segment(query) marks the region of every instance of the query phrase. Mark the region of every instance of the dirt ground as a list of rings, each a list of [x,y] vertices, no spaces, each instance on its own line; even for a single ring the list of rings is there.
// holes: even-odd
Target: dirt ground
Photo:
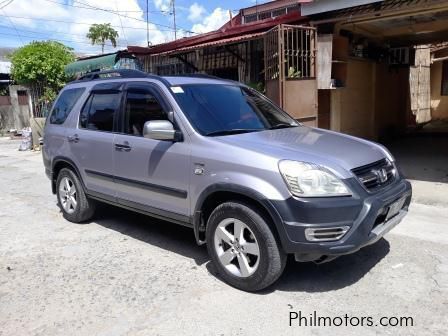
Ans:
[[[189,229],[110,207],[105,205],[93,221],[82,225],[69,223],[62,218],[44,171],[40,153],[16,151],[19,143],[0,138],[0,335],[222,335],[448,335],[448,207],[441,201],[433,202],[429,191],[423,198],[416,194],[409,214],[401,224],[379,242],[356,253],[323,265],[289,263],[282,278],[269,289],[257,294],[250,294],[231,288],[216,277],[205,248],[196,246],[192,233]],[[383,317],[411,317],[413,326],[392,327],[372,326],[308,327],[293,321],[289,327],[289,314],[300,311],[304,317],[314,314],[331,317],[372,317],[375,325]],[[424,183],[440,184],[443,189],[448,182],[425,180]]]

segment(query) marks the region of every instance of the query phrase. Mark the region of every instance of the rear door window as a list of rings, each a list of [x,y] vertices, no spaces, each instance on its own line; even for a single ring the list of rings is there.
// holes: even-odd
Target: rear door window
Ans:
[[[74,106],[82,94],[85,90],[85,88],[75,88],[73,89],[67,89],[62,92],[55,104],[49,119],[50,124],[55,124],[59,125],[64,123]]]
[[[83,108],[80,118],[80,127],[86,129],[99,131],[112,132],[114,128],[114,120],[120,106],[121,94],[120,92],[93,92]]]

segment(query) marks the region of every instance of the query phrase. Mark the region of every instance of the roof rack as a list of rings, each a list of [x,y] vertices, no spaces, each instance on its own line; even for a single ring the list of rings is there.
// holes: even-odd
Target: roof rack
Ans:
[[[186,77],[201,78],[210,79],[225,80],[225,79],[212,75],[200,73],[193,73],[191,74],[186,74],[174,75],[172,76]]]
[[[113,70],[99,71],[95,71],[89,72],[85,74],[78,78],[78,81],[82,81],[100,79],[117,78],[115,77],[126,78],[143,78],[148,77],[148,74],[138,70],[130,69],[115,69]]]
[[[83,75],[76,80],[71,83],[79,82],[97,80],[117,79],[122,78],[148,78],[155,79],[163,83],[165,86],[170,87],[170,83],[164,78],[160,76],[143,72],[143,71],[132,69],[116,69],[112,70],[98,71],[99,70],[89,72]]]

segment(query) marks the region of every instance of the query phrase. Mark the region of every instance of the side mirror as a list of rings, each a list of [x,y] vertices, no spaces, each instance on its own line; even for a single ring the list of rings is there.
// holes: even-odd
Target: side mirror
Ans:
[[[176,138],[176,132],[174,129],[173,125],[170,121],[164,120],[154,120],[145,122],[143,129],[143,137],[156,140],[165,140],[174,141]]]

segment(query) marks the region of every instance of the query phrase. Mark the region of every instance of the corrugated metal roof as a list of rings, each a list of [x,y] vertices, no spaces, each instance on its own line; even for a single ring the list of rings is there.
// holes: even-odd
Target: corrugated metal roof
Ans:
[[[94,70],[102,70],[113,69],[114,66],[117,60],[117,54],[115,53],[104,55],[105,56],[90,58],[86,59],[77,61],[69,64],[65,67],[65,73],[70,76],[73,76],[85,73]]]
[[[240,36],[243,34],[255,33],[267,30],[279,24],[285,23],[296,23],[305,21],[307,19],[301,16],[299,12],[294,12],[281,16],[277,17],[235,26],[224,25],[222,29],[215,31],[190,37],[188,37],[150,47],[128,46],[128,51],[133,53],[143,55],[158,54],[175,51],[181,48],[192,47],[196,47],[201,44],[216,41],[220,41],[227,38]]]
[[[203,43],[197,45],[181,48],[158,54],[156,55],[165,55],[185,52],[191,50],[199,49],[201,48],[215,46],[219,46],[229,44],[242,42],[255,39],[265,34],[265,32],[259,32],[257,33],[247,34],[219,40]]]

